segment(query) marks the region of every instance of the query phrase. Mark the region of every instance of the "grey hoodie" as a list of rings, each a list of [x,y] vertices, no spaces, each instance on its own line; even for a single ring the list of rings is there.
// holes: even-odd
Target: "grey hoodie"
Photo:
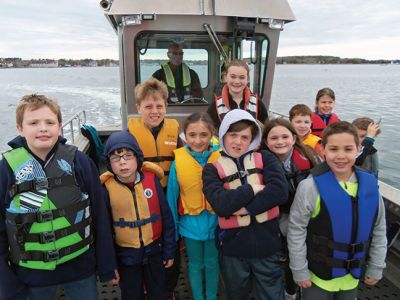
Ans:
[[[259,146],[261,141],[262,133],[261,129],[257,122],[252,116],[251,114],[244,110],[240,109],[234,109],[226,114],[220,126],[219,131],[219,143],[223,151],[228,154],[224,146],[223,138],[229,129],[232,124],[238,122],[242,120],[248,120],[256,124],[258,129],[258,133],[249,146],[247,153],[255,149]]]

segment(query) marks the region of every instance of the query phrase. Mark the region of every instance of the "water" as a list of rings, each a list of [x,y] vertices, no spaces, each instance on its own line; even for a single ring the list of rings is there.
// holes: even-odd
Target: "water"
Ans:
[[[335,111],[342,120],[351,120],[357,117],[366,115],[376,120],[382,118],[381,128],[383,132],[376,138],[376,147],[379,151],[380,165],[380,178],[386,182],[400,188],[400,131],[398,127],[397,117],[400,112],[399,104],[400,86],[400,65],[394,65],[382,66],[378,65],[277,65],[275,75],[271,100],[271,110],[287,114],[291,106],[297,103],[304,103],[313,107],[317,90],[323,87],[331,87],[336,93],[336,104]],[[64,121],[82,109],[87,111],[88,121],[95,125],[111,125],[120,124],[120,106],[119,69],[115,67],[100,68],[65,68],[43,69],[0,69],[0,104],[3,108],[0,120],[0,152],[7,149],[6,143],[17,134],[15,127],[15,107],[22,95],[33,93],[41,93],[57,99],[61,106]],[[202,79],[206,79],[206,75],[199,70],[199,75]]]

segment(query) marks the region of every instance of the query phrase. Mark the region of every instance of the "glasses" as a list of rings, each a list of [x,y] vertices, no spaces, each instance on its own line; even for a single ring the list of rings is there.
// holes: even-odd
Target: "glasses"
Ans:
[[[135,155],[132,153],[126,153],[122,155],[111,155],[109,159],[111,163],[119,162],[121,159],[122,158],[126,161],[131,160],[135,158]]]
[[[183,56],[184,52],[168,52],[171,54],[175,56]]]

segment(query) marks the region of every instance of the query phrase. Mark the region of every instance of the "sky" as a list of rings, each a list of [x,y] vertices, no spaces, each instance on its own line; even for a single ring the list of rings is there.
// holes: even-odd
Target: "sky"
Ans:
[[[308,55],[330,55],[345,58],[386,59],[400,59],[400,0],[288,0],[297,20],[287,24],[281,33],[278,56]],[[50,58],[54,59],[67,58],[77,59],[88,58],[100,59],[105,58],[118,59],[118,43],[116,34],[104,16],[103,11],[99,5],[99,0],[1,0],[0,15],[0,57],[20,57],[24,59],[39,58]]]

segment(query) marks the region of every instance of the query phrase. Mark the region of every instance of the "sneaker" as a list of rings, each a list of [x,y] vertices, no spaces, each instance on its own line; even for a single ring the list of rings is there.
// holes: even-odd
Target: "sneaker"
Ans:
[[[390,225],[387,231],[387,246],[388,248],[392,246],[398,237],[400,233],[400,224],[399,222],[395,222]]]
[[[288,300],[295,300],[296,298],[296,294],[290,295],[292,294],[288,294],[285,290],[285,299]]]

